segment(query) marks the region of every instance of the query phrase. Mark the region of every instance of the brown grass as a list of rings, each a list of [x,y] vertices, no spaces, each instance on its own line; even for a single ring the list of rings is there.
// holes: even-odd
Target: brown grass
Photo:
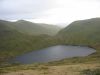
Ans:
[[[38,69],[35,69],[31,70],[33,69],[26,70],[22,70],[8,73],[2,74],[0,75],[80,75],[80,73],[82,70],[89,69],[93,69],[100,68],[100,64],[98,63],[88,63],[86,64],[78,64],[70,65],[66,65],[52,66],[42,66]]]

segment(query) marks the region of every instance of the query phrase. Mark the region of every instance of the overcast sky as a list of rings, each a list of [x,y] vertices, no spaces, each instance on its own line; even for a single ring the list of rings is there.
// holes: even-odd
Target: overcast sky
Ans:
[[[42,23],[57,24],[66,23],[66,24],[76,20],[87,19],[91,18],[100,17],[100,0],[0,0],[0,19],[7,20],[16,20],[23,19],[28,20],[33,22]]]

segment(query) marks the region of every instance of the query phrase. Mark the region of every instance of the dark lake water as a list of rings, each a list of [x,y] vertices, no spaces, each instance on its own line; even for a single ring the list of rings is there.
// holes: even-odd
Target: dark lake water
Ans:
[[[22,55],[21,56],[17,56],[17,57],[11,60],[11,62],[17,62],[25,64],[28,64],[36,62],[47,62],[59,60],[66,58],[79,57],[84,57],[89,55],[95,52],[96,52],[96,50],[92,48],[81,46],[72,46],[60,45],[56,45],[58,46],[54,46],[42,49],[42,50],[33,51]]]

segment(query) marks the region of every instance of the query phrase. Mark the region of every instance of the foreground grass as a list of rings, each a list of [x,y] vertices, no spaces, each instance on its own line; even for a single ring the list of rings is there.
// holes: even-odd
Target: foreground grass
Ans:
[[[84,75],[100,75],[100,68],[96,68],[98,69],[92,69],[94,70],[89,69],[83,70],[82,73]]]
[[[59,65],[55,66],[57,65],[53,66],[52,66],[45,64],[37,64],[25,65],[21,65],[17,66],[9,67],[4,68],[5,74],[4,72],[2,73],[1,71],[1,75],[85,75],[85,72],[86,74],[88,69],[90,72],[94,72],[94,70],[100,69],[100,64],[98,63],[87,63],[83,64],[81,63],[79,64],[75,64],[61,65],[57,66]],[[88,75],[87,73],[86,75]]]

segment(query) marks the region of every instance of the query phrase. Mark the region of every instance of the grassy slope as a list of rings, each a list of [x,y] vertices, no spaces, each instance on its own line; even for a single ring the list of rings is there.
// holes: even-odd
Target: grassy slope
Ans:
[[[85,70],[93,70],[99,68],[98,66],[100,66],[99,64],[91,64],[87,63],[89,64],[85,63],[87,64],[77,64],[65,65],[55,66],[41,65],[35,65],[37,64],[29,65],[24,65],[11,67],[2,69],[2,72],[10,72],[6,74],[7,73],[1,75],[82,75],[84,74],[80,74]],[[100,73],[99,71],[99,74],[91,74],[94,75],[99,75]],[[90,73],[89,75],[91,75]]]
[[[42,44],[40,43],[44,40],[45,40],[46,37],[49,37],[45,35],[41,36],[43,35],[37,36],[31,36],[24,34],[21,33],[13,29],[7,25],[5,24],[12,24],[6,21],[0,21],[0,61],[6,60],[7,58],[15,56],[26,52],[34,50],[40,48],[44,47],[40,45]]]
[[[46,34],[49,35],[54,35],[62,28],[55,26],[46,24],[42,24],[34,23],[28,21],[22,20],[18,20],[20,21],[13,22],[13,25],[8,25],[11,27],[17,30],[18,31],[20,31],[22,33],[34,35]]]
[[[100,26],[100,19],[98,18],[94,18],[96,19],[92,19],[86,20],[76,21],[72,23],[67,27],[63,29],[59,32],[57,36],[60,38],[58,39],[61,39],[63,43],[70,44],[79,45],[77,44],[82,45],[87,45],[95,47],[93,46],[98,47],[99,47],[100,43],[100,28],[99,30]]]
[[[66,37],[67,38],[71,38],[73,40],[74,39],[75,40],[76,39],[77,41],[77,38],[81,40],[84,39],[84,40],[87,39],[85,40],[100,42],[100,19],[99,18],[96,18],[87,20],[76,21],[72,23],[67,27],[63,29],[59,32],[59,34]]]

